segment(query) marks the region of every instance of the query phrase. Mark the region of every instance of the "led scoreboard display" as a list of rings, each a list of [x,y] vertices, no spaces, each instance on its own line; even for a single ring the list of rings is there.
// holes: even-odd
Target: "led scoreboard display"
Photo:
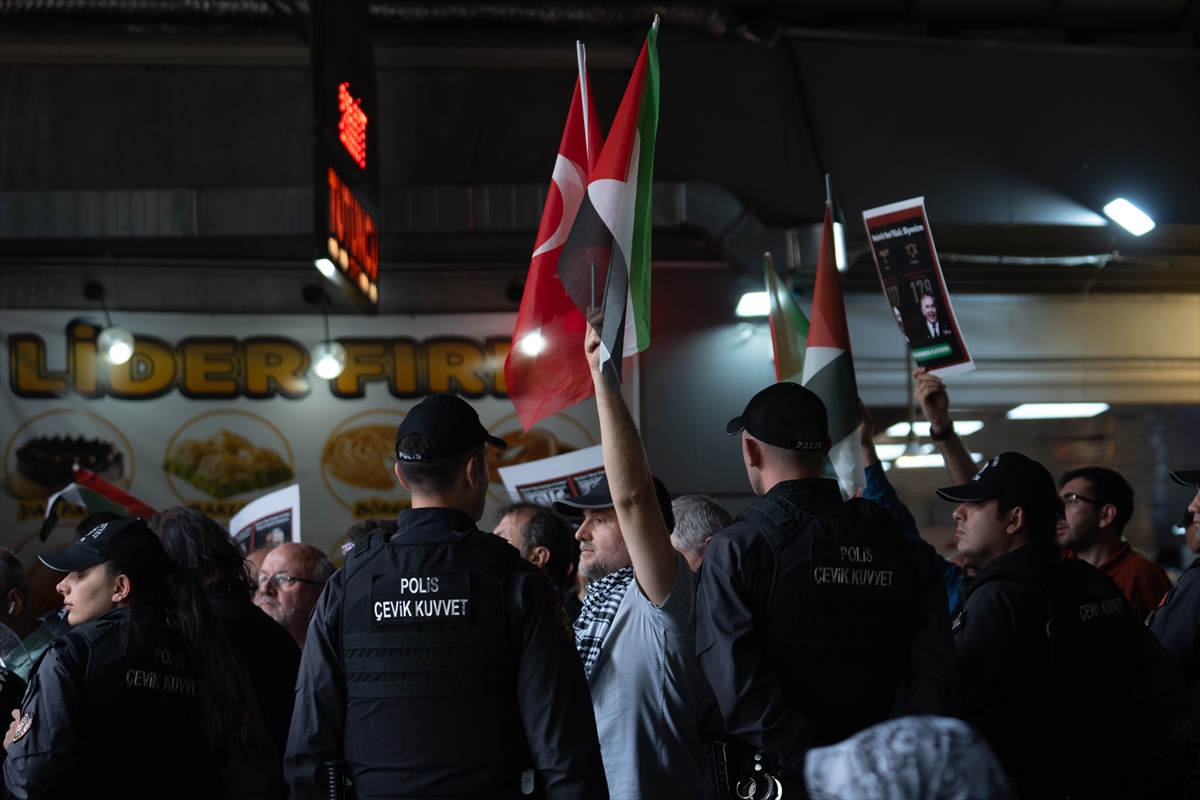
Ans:
[[[315,263],[324,276],[336,282],[365,310],[375,311],[378,299],[379,247],[378,237],[381,203],[378,157],[378,101],[373,47],[366,0],[311,0],[313,89],[316,136],[314,147],[314,184],[316,248]]]

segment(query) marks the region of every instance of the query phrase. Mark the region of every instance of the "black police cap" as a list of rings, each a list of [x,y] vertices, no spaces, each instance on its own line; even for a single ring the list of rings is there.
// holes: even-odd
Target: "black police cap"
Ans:
[[[583,495],[575,497],[567,497],[553,503],[553,510],[566,517],[581,518],[585,509],[600,509],[614,506],[606,474]],[[661,480],[652,476],[657,501],[669,531],[674,531],[675,522],[670,494]]]
[[[1177,483],[1181,485],[1200,488],[1200,469],[1196,470],[1175,470],[1170,473],[1171,478]]]
[[[1005,497],[1016,505],[1027,508],[1059,509],[1061,504],[1056,483],[1049,471],[1040,463],[1020,453],[1014,452],[1005,452],[994,457],[985,464],[969,483],[935,490],[940,498],[954,502],[976,502]]]
[[[430,462],[462,453],[484,442],[503,451],[508,445],[503,439],[490,435],[480,422],[477,412],[465,400],[450,394],[435,394],[426,398],[409,411],[397,430],[396,439],[397,458],[403,462]],[[401,439],[411,434],[421,434],[432,444],[424,453],[403,452],[399,446]]]
[[[115,561],[129,573],[150,577],[157,577],[178,573],[179,567],[167,554],[158,536],[153,533],[143,519],[127,518],[104,523],[97,526],[72,545],[38,556],[42,563],[53,571],[64,573],[83,570],[108,561]]]
[[[812,391],[796,383],[780,382],[766,388],[752,398],[741,416],[731,419],[726,428],[727,434],[734,435],[744,430],[759,441],[781,448],[799,450],[822,450],[828,435],[828,413],[823,401]],[[803,428],[819,430],[819,437],[799,434]]]

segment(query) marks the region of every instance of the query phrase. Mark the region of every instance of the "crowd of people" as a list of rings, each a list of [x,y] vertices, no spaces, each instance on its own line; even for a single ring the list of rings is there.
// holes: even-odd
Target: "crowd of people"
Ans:
[[[288,543],[246,556],[218,524],[190,508],[169,508],[148,521],[105,515],[84,520],[76,544],[40,556],[43,565],[62,574],[63,610],[36,617],[23,567],[11,552],[0,551],[0,620],[17,642],[0,693],[13,718],[4,739],[3,796],[18,798],[621,798],[1079,798],[1200,797],[1200,559],[1174,581],[1121,536],[1134,510],[1130,484],[1112,469],[1083,465],[1055,479],[1044,466],[1018,452],[1002,452],[977,466],[955,431],[946,387],[919,369],[916,392],[950,476],[938,496],[954,506],[959,552],[949,561],[927,543],[876,456],[871,414],[859,408],[867,488],[849,501],[823,472],[830,445],[827,409],[815,393],[783,382],[757,392],[726,430],[739,438],[748,481],[760,499],[735,519],[710,497],[672,495],[651,471],[633,419],[600,371],[600,339],[589,326],[585,344],[596,393],[606,477],[583,494],[543,506],[518,501],[497,512],[493,534],[479,531],[488,489],[487,447],[504,448],[467,403],[451,395],[431,395],[408,412],[396,434],[396,476],[413,500],[397,520],[368,520],[350,529],[342,569],[309,544]],[[1192,492],[1187,544],[1200,552],[1200,470],[1179,470],[1171,478]]]

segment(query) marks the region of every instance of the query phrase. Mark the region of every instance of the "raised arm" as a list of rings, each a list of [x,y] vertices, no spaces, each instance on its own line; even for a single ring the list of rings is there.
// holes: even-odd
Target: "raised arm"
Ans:
[[[970,481],[977,471],[976,465],[962,440],[953,430],[953,421],[950,415],[948,394],[940,378],[927,372],[926,368],[917,368],[913,373],[916,383],[916,398],[931,426],[931,436],[943,457],[953,484],[964,484]]]
[[[638,432],[621,396],[611,391],[600,369],[600,338],[593,326],[599,326],[603,315],[591,315],[585,337],[585,350],[594,383],[601,432],[603,459],[616,515],[631,559],[638,585],[649,600],[660,607],[666,602],[676,579],[679,557],[673,547],[656,495],[650,470]]]

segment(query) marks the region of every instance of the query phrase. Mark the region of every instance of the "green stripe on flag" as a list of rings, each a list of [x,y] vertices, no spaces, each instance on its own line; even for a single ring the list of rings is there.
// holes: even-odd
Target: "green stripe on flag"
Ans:
[[[640,144],[632,242],[629,270],[629,284],[637,341],[637,349],[640,353],[648,347],[650,338],[651,240],[653,165],[659,106],[659,68],[656,44],[656,32],[652,27],[647,36],[647,72],[640,106],[638,126]]]
[[[130,510],[119,503],[85,487],[80,487],[79,492],[84,501],[89,514],[101,512],[110,512],[118,514],[123,517],[132,517]]]

